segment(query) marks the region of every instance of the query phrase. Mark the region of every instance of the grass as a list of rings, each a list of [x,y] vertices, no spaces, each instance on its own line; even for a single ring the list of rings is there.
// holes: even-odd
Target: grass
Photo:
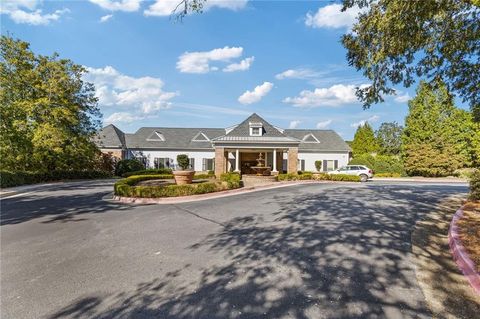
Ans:
[[[458,221],[458,225],[460,230],[460,238],[471,259],[475,263],[476,271],[480,273],[480,202],[468,202],[464,207],[464,212],[462,218]]]

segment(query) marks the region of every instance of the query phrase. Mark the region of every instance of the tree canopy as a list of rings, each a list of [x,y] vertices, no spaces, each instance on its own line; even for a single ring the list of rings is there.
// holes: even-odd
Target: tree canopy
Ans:
[[[380,147],[380,153],[384,155],[399,155],[401,150],[401,138],[403,130],[403,127],[396,122],[383,122],[375,133],[379,147]]]
[[[348,51],[347,56],[349,64],[362,71],[365,76],[371,80],[371,86],[357,89],[357,95],[364,103],[365,109],[374,103],[383,102],[383,95],[396,93],[392,86],[398,84],[408,87],[412,85],[417,76],[429,81],[442,80],[450,91],[458,94],[464,101],[469,103],[477,121],[480,117],[480,0],[428,0],[416,1],[394,0],[343,0],[343,11],[356,6],[363,10],[351,31],[343,36],[342,43]]]
[[[85,169],[90,168],[99,151],[91,140],[100,125],[101,114],[99,111],[93,85],[82,80],[82,76],[86,71],[83,66],[78,65],[67,59],[62,59],[56,54],[49,56],[36,55],[31,50],[28,43],[8,36],[0,36],[0,127],[2,134],[0,141],[0,169],[19,170]]]
[[[455,107],[452,96],[444,83],[438,83],[434,85],[421,81],[416,96],[409,103],[409,113],[406,120],[402,138],[402,154],[406,171],[410,175],[435,176],[443,176],[452,174],[455,170],[474,165],[478,160],[478,147],[476,150],[474,145],[478,142],[478,123],[474,123],[470,112]]]
[[[379,148],[372,128],[367,121],[364,125],[360,125],[357,129],[353,140],[351,144],[353,155],[355,157],[364,154],[369,154],[378,152]]]

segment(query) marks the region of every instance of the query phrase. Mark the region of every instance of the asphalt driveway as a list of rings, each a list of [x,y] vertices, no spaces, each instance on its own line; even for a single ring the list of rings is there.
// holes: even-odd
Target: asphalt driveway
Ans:
[[[80,183],[62,184],[1,200],[1,318],[429,318],[430,314],[415,277],[410,238],[414,224],[446,197],[467,192],[466,185],[409,184],[405,183],[319,184],[288,187],[186,204],[132,206],[104,200],[111,189],[112,181],[93,181]]]

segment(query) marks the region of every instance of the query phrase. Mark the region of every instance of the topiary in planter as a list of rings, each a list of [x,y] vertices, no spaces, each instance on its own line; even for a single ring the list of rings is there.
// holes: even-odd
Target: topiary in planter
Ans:
[[[179,154],[177,157],[177,163],[181,170],[177,170],[173,172],[176,184],[179,185],[191,184],[193,179],[194,174],[194,170],[189,170],[190,162],[187,154]]]
[[[190,165],[190,161],[189,160],[188,155],[184,154],[179,154],[177,157],[177,161],[178,165],[182,170],[186,170],[188,169]]]

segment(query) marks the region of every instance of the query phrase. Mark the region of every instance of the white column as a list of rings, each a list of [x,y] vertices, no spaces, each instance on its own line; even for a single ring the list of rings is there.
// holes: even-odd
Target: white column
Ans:
[[[240,171],[239,168],[239,149],[236,149],[235,162],[235,172],[239,172]]]
[[[278,172],[277,169],[276,164],[277,166],[277,151],[275,148],[273,151],[273,168],[272,172]]]

